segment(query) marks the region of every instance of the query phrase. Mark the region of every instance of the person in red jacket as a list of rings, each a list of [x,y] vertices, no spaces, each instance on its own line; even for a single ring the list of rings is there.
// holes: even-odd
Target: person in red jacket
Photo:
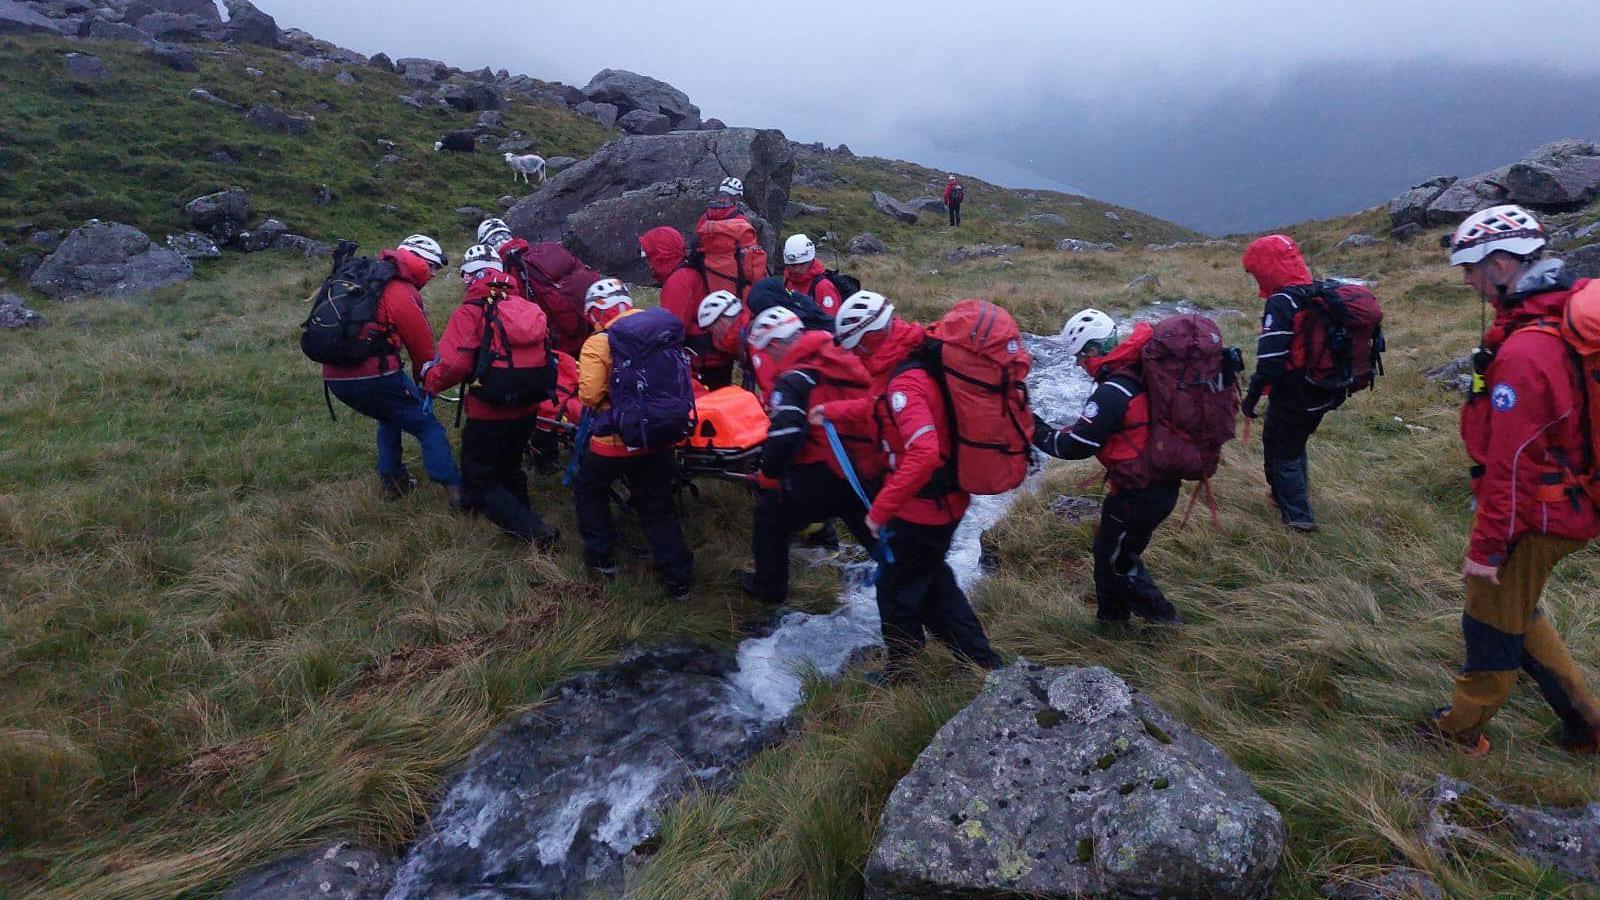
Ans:
[[[743,199],[744,187],[742,180],[735,177],[725,177],[720,183],[716,192],[708,203],[707,211],[696,222],[696,233],[707,221],[719,221],[743,217],[743,213],[738,207],[738,203]]]
[[[957,527],[970,503],[970,495],[959,488],[950,469],[954,436],[942,391],[928,372],[919,367],[906,367],[890,378],[884,395],[813,405],[808,420],[819,427],[826,418],[857,434],[878,429],[888,453],[888,473],[863,523],[874,538],[886,544],[888,562],[883,566],[877,587],[877,600],[888,657],[884,673],[891,682],[906,678],[911,657],[922,648],[928,631],[959,656],[986,669],[1000,668],[1004,662],[993,649],[946,559]]]
[[[1139,356],[1154,332],[1148,323],[1139,323],[1127,340],[1119,342],[1116,324],[1107,314],[1090,308],[1070,318],[1062,334],[1068,350],[1097,384],[1076,423],[1059,431],[1035,414],[1034,446],[1048,455],[1073,461],[1094,456],[1106,467],[1108,488],[1093,546],[1097,620],[1110,626],[1128,622],[1132,613],[1158,624],[1179,624],[1182,619],[1150,575],[1141,557],[1157,528],[1174,510],[1181,491],[1181,481],[1127,483],[1123,464],[1137,460],[1144,453],[1151,415]]]
[[[886,388],[894,369],[926,340],[926,328],[897,317],[891,302],[883,295],[868,291],[860,291],[847,298],[841,305],[834,324],[835,340],[840,346],[857,354],[875,381],[875,388],[880,393]]]
[[[949,212],[949,223],[951,227],[959,226],[961,222],[961,207],[964,200],[964,188],[954,174],[949,174],[942,198]]]
[[[697,380],[710,390],[733,384],[733,369],[736,359],[726,343],[719,347],[715,339],[698,321],[698,311],[703,300],[709,293],[704,275],[685,263],[686,244],[682,235],[672,226],[660,226],[647,231],[639,240],[641,251],[660,287],[660,307],[670,312],[684,324],[686,345],[693,354],[692,367]]]
[[[527,402],[500,405],[485,398],[469,386],[462,397],[466,422],[461,434],[461,507],[482,514],[512,537],[548,549],[560,535],[531,508],[522,459],[534,430],[537,405],[546,397],[528,397]],[[469,249],[462,259],[461,275],[466,287],[461,305],[453,312],[440,339],[438,357],[423,367],[423,389],[433,395],[473,379],[485,333],[485,318],[490,302],[500,311],[493,347],[509,356],[510,365],[531,368],[518,362],[518,353],[548,373],[549,369],[543,312],[524,298],[510,293],[511,284],[491,246],[482,243]],[[509,311],[514,304],[521,304],[523,315],[513,317]]]
[[[843,300],[836,285],[827,277],[825,265],[816,258],[815,244],[806,234],[796,234],[786,240],[784,248],[784,286],[786,290],[810,296],[827,316],[835,316]]]
[[[1558,633],[1538,604],[1554,565],[1600,534],[1600,514],[1578,482],[1572,464],[1588,456],[1583,378],[1558,329],[1570,297],[1589,282],[1575,282],[1559,260],[1541,258],[1547,242],[1542,224],[1525,209],[1507,204],[1479,212],[1462,223],[1451,240],[1451,264],[1462,267],[1464,282],[1494,307],[1495,317],[1473,359],[1478,379],[1461,412],[1461,435],[1473,463],[1472,490],[1476,506],[1462,574],[1467,588],[1462,623],[1467,659],[1456,679],[1450,705],[1434,713],[1425,730],[1478,757],[1490,749],[1482,730],[1509,696],[1519,668],[1528,673],[1562,722],[1559,744],[1573,753],[1600,753],[1600,709]]]
[[[324,388],[354,411],[377,421],[377,469],[385,496],[394,499],[410,491],[417,483],[409,474],[402,457],[401,433],[411,433],[421,444],[425,468],[431,480],[444,486],[453,506],[460,504],[460,479],[445,432],[411,378],[421,379],[421,367],[435,356],[434,336],[424,310],[420,290],[448,260],[437,242],[420,233],[406,238],[397,248],[380,252],[379,257],[395,264],[398,275],[387,284],[380,298],[374,321],[367,326],[367,332],[384,334],[388,351],[350,367],[323,365]],[[402,346],[411,359],[413,375],[409,378],[399,356]]]

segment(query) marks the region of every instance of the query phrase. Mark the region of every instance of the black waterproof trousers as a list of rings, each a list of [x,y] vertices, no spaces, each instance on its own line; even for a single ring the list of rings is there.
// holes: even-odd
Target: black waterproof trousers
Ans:
[[[1001,658],[991,647],[983,629],[945,558],[958,525],[931,526],[919,525],[896,519],[889,524],[887,542],[894,561],[883,568],[877,588],[877,601],[888,658],[884,673],[892,679],[904,677],[910,658],[924,646],[926,630],[961,657],[989,670],[1003,666]]]
[[[525,542],[550,535],[551,529],[531,507],[526,476],[522,466],[524,450],[535,427],[535,417],[531,415],[523,418],[504,420],[468,418],[461,432],[461,492],[463,509],[483,515],[509,535]]]
[[[957,201],[949,205],[949,222],[952,227],[957,226],[961,224],[961,202]]]
[[[1309,439],[1319,427],[1327,409],[1308,411],[1303,406],[1290,400],[1279,398],[1276,393],[1269,398],[1262,438],[1265,476],[1284,523],[1308,525],[1315,523],[1315,516],[1311,505],[1307,446]]]
[[[763,597],[774,602],[786,601],[788,589],[789,534],[808,525],[837,517],[842,520],[861,544],[870,549],[875,543],[865,526],[865,507],[846,481],[838,477],[824,462],[794,466],[783,480],[783,489],[765,491],[757,501],[751,539],[752,553],[755,563],[756,589]]]
[[[642,529],[651,549],[656,573],[669,591],[686,590],[690,584],[694,558],[683,537],[675,503],[676,458],[670,449],[638,456],[610,457],[583,450],[573,488],[579,529],[583,540],[586,564],[604,570],[614,567],[617,536],[611,506],[611,486],[620,479],[625,483]]]
[[[1094,570],[1098,620],[1111,622],[1126,621],[1134,613],[1153,621],[1172,621],[1176,615],[1175,609],[1152,579],[1142,559],[1155,530],[1173,513],[1181,491],[1181,482],[1156,483],[1142,489],[1118,491],[1108,495],[1103,503],[1100,522],[1093,546]]]

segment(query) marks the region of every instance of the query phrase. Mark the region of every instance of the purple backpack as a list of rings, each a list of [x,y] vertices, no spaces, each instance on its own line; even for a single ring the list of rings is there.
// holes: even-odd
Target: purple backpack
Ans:
[[[618,436],[629,449],[654,449],[672,446],[688,435],[692,427],[694,397],[687,354],[684,347],[685,332],[681,321],[664,309],[652,308],[618,319],[606,329],[611,355],[609,390],[610,408],[596,418],[594,434]]]

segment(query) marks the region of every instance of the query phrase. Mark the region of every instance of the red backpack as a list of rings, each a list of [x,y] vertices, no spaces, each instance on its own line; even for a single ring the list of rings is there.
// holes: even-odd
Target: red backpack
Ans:
[[[816,383],[810,394],[809,406],[814,407],[836,401],[873,396],[874,380],[856,354],[842,349],[834,342],[831,333],[823,331],[808,331],[803,334],[777,374],[796,369],[808,370],[816,375]],[[835,428],[857,477],[865,483],[882,479],[887,469],[887,456],[880,451],[881,433],[860,434]],[[821,458],[840,479],[846,477],[842,466],[820,433],[820,429],[813,428],[806,448],[802,449],[798,462],[810,462]]]
[[[909,364],[923,366],[933,375],[945,396],[948,416],[954,430],[953,455],[944,477],[935,477],[935,483],[950,484],[949,474],[962,491],[982,495],[1003,493],[1019,486],[1028,474],[1032,453],[1033,422],[1025,381],[1031,369],[1031,356],[1023,345],[1021,332],[1012,316],[994,303],[970,298],[959,302],[928,330],[930,339]]]
[[[548,396],[556,377],[549,348],[546,314],[534,303],[507,291],[508,281],[493,286],[487,298],[466,301],[482,309],[483,329],[476,352],[473,372],[467,388],[478,399],[496,407],[519,407],[537,404]]]
[[[1115,465],[1116,482],[1134,490],[1157,482],[1177,480],[1208,482],[1219,466],[1222,447],[1235,437],[1240,400],[1239,372],[1243,361],[1237,350],[1224,346],[1218,325],[1200,313],[1171,316],[1154,325],[1151,337],[1140,352],[1141,375],[1147,398],[1149,422],[1145,448],[1137,458]]]
[[[1297,322],[1291,350],[1291,367],[1301,371],[1308,384],[1324,390],[1348,394],[1372,387],[1377,375],[1382,373],[1381,353],[1386,349],[1381,326],[1383,315],[1381,306],[1374,293],[1364,286],[1335,281],[1319,281],[1314,283],[1303,314]]]
[[[759,242],[754,226],[742,216],[721,220],[708,220],[699,225],[696,231],[697,243],[690,262],[705,276],[708,293],[726,289],[744,300],[754,284],[768,275],[768,257]]]
[[[586,290],[601,277],[599,273],[588,267],[562,244],[555,242],[541,242],[530,246],[526,251],[512,255],[508,261],[515,269],[530,297],[546,314],[554,348],[575,357],[592,330],[583,313]]]

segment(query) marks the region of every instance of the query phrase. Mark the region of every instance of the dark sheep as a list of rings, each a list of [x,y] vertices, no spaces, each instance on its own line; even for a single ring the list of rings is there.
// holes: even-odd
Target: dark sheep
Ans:
[[[435,143],[435,151],[446,151],[466,153],[473,153],[476,149],[476,134],[471,130],[462,130],[446,133],[441,140]]]

